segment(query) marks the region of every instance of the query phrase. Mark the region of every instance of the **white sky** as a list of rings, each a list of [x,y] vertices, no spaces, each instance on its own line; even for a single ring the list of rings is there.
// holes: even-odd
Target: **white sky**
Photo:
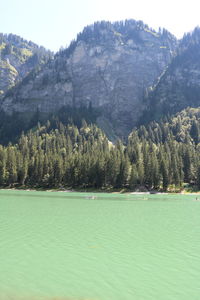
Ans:
[[[103,0],[15,0],[0,0],[0,10],[1,14],[0,21],[0,32],[16,34],[54,51],[57,51],[61,46],[65,46],[69,44],[71,40],[75,38],[77,33],[82,31],[83,27],[96,21],[103,20],[117,21],[131,18],[137,20],[141,20],[156,30],[160,27],[164,27],[179,38],[186,32],[193,30],[198,25],[200,25],[200,1],[194,0],[187,1],[183,0],[170,0],[166,1],[160,0]]]

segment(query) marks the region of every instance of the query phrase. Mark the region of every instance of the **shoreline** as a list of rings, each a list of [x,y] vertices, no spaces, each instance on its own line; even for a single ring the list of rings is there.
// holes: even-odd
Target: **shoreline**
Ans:
[[[57,188],[53,189],[27,188],[15,188],[17,187],[10,188],[12,187],[5,188],[7,187],[3,188],[1,186],[0,191],[6,191],[11,190],[9,191],[14,191],[39,192],[51,192],[70,193],[97,193],[116,194],[121,194],[140,195],[170,195],[174,194],[181,195],[200,195],[200,191],[196,191],[192,192],[192,191],[183,190],[179,192],[173,191],[162,192],[160,191],[147,191],[143,192],[137,191],[130,191],[122,189],[123,190],[100,190],[96,189],[96,190],[91,189],[87,190],[81,189],[73,190],[75,189],[61,189]]]

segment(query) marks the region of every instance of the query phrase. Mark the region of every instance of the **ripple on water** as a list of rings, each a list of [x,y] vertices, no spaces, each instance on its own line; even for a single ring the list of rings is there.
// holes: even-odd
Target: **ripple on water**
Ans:
[[[142,201],[137,195],[125,196],[101,194],[94,199],[87,199],[88,195],[81,194],[65,195],[61,193],[4,192],[0,192],[0,300],[117,300],[172,300],[199,300],[200,288],[199,280],[200,276],[200,203],[192,202],[193,197],[162,195],[148,195],[148,201]],[[59,297],[55,295],[61,295],[69,297]],[[31,297],[27,295],[35,295]]]

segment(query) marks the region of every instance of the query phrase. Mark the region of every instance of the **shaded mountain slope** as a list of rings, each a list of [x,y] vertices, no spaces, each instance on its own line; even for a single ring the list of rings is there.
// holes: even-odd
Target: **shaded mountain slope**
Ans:
[[[172,63],[170,64],[165,72],[146,99],[146,103],[147,109],[145,113],[141,118],[140,123],[147,122],[151,120],[157,120],[163,116],[173,114],[187,107],[196,107],[200,106],[200,29],[196,28],[191,34],[187,34],[180,42],[177,52],[177,56],[173,58]]]

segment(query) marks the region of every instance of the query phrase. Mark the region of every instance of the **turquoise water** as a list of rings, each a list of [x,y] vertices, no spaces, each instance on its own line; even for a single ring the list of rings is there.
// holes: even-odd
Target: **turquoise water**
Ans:
[[[56,299],[125,300],[200,300],[200,202],[194,201],[197,196],[185,195],[130,195],[41,192],[15,191],[2,191],[0,193],[0,300],[41,300]]]

